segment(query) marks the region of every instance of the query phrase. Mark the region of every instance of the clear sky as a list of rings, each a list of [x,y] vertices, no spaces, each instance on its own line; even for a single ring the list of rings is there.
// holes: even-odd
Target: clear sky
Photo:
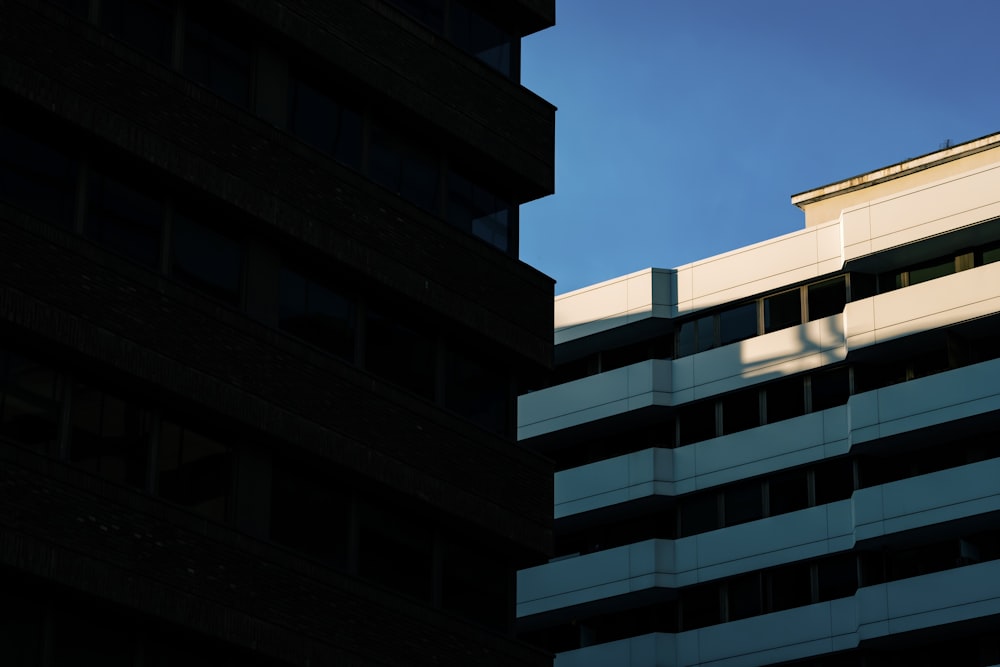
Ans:
[[[557,0],[557,25],[522,41],[522,83],[557,106],[556,194],[521,207],[521,258],[557,280],[556,294],[648,267],[673,267],[802,228],[803,214],[789,203],[791,195],[939,149],[947,139],[954,144],[1000,131],[1000,0],[848,0],[835,3],[816,0]]]

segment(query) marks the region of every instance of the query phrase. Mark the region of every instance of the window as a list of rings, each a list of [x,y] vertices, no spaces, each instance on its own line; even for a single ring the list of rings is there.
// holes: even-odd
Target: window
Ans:
[[[486,358],[487,353],[481,350],[477,353],[464,349],[452,348],[448,350],[444,391],[446,407],[470,419],[481,426],[497,433],[504,434],[508,433],[508,407],[510,403],[510,376],[504,365]]]
[[[762,613],[761,576],[758,571],[732,579],[726,583],[727,600],[727,621],[733,621],[758,615]]]
[[[348,361],[353,361],[355,342],[355,303],[348,298],[283,266],[280,273],[279,294],[279,327]]]
[[[406,324],[374,310],[369,310],[366,322],[365,367],[373,373],[429,399],[434,399],[435,381],[435,345],[431,336],[415,327]]]
[[[803,509],[809,506],[809,489],[807,472],[798,470],[784,473],[770,478],[768,484],[769,515],[774,516]]]
[[[854,554],[845,554],[820,561],[817,565],[818,595],[818,602],[826,601],[854,595],[858,587],[857,562]]]
[[[82,384],[76,384],[73,389],[71,404],[71,435],[70,458],[73,463],[102,477],[139,489],[145,488],[149,437],[149,423],[147,414],[138,407],[99,389]]]
[[[722,311],[719,316],[720,322],[720,337],[719,344],[723,346],[758,335],[757,305],[755,301]]]
[[[765,573],[766,609],[769,613],[811,604],[812,600],[811,569],[809,564],[794,564],[774,569]]]
[[[172,50],[174,4],[169,0],[101,0],[100,9],[100,23],[102,28],[132,47],[165,64],[169,64]]]
[[[716,437],[716,407],[714,401],[703,401],[682,406],[678,410],[679,444],[684,445]]]
[[[462,49],[507,76],[513,76],[512,59],[512,48],[513,38],[497,25],[457,2],[453,2],[451,7],[450,26],[450,38]]]
[[[737,392],[722,399],[722,416],[723,434],[729,434],[756,427],[760,425],[759,395],[755,388],[754,390]]]
[[[723,621],[721,613],[719,584],[714,583],[694,587],[681,591],[680,596],[681,620],[681,630],[685,631],[719,623]]]
[[[348,563],[348,548],[351,520],[351,493],[345,483],[323,466],[276,458],[274,463],[271,494],[270,530],[272,540],[309,554],[337,567],[346,568]]]
[[[43,450],[54,444],[58,434],[57,376],[53,370],[35,361],[0,348],[0,436]]]
[[[685,537],[711,531],[719,528],[719,515],[717,495],[715,492],[697,494],[684,498],[680,502],[680,536]]]
[[[194,6],[188,5],[187,19],[185,24],[183,73],[225,99],[244,108],[249,108],[253,67],[251,51],[248,45],[225,31],[217,23],[209,21],[208,17],[193,11]]]
[[[54,4],[62,7],[69,12],[81,18],[86,18],[88,13],[89,4],[89,0],[53,0]]]
[[[442,565],[442,607],[455,611],[470,619],[496,629],[504,629],[508,626],[511,607],[508,592],[514,588],[514,569],[509,563],[505,562],[498,551],[466,539],[450,541],[444,543]]]
[[[841,367],[834,369],[817,373],[810,376],[811,386],[811,410],[814,412],[845,404],[850,396],[850,381],[848,367]]]
[[[87,212],[84,228],[85,235],[105,247],[120,253],[150,268],[157,268],[159,263],[164,210],[159,200],[135,186],[97,172],[92,172],[88,178],[87,199]]]
[[[772,423],[796,417],[805,414],[805,395],[803,387],[803,379],[799,377],[792,377],[769,383],[764,387],[766,410],[766,423]]]
[[[360,503],[359,514],[359,529],[358,568],[361,576],[398,591],[425,600],[431,598],[432,580],[432,533],[426,525],[416,517],[405,514],[402,505],[390,508],[367,503]]]
[[[48,222],[66,228],[73,227],[78,166],[75,160],[46,143],[16,131],[5,123],[0,123],[0,199]]]
[[[241,243],[223,234],[196,222],[186,214],[176,214],[171,225],[170,264],[170,274],[182,282],[234,306],[239,306],[243,261],[243,247]]]
[[[157,491],[159,496],[195,511],[213,520],[222,521],[227,519],[233,459],[229,446],[203,434],[164,419],[161,424],[157,459]]]
[[[427,151],[413,144],[383,127],[374,126],[371,133],[368,170],[369,176],[376,182],[429,212],[439,212],[440,171],[436,158]]]
[[[753,481],[725,487],[723,494],[725,521],[725,526],[732,526],[760,519],[764,517],[762,501],[762,486],[760,482]]]
[[[796,289],[763,299],[764,317],[764,332],[768,333],[789,327],[798,325],[802,323],[801,302],[800,290]]]
[[[453,170],[449,170],[448,179],[448,203],[447,218],[449,223],[479,238],[504,251],[510,250],[510,220],[512,207],[507,201],[481,186],[475,183]]]
[[[318,85],[294,76],[291,78],[289,125],[292,133],[304,141],[329,154],[340,163],[355,169],[361,169],[363,119],[357,112],[342,105]]]
[[[808,317],[810,321],[819,319],[843,312],[846,302],[846,282],[843,276],[811,285],[807,287]]]
[[[850,498],[855,488],[854,479],[853,461],[848,457],[825,462],[817,467],[815,471],[815,505],[821,505]]]

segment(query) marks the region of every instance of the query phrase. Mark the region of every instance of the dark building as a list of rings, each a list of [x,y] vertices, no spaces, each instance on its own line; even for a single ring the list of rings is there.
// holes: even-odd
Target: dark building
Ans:
[[[344,665],[543,665],[551,657],[513,638],[515,570],[541,561],[551,551],[551,465],[514,443],[517,386],[551,364],[552,280],[519,261],[517,205],[553,191],[554,108],[519,85],[519,38],[554,23],[553,0],[0,0],[0,663],[5,666]]]

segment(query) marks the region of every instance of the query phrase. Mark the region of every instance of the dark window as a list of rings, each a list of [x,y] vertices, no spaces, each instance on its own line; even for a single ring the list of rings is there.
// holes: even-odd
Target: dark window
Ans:
[[[230,447],[205,435],[164,419],[161,425],[157,460],[158,495],[166,499],[189,508],[214,520],[223,521],[227,518],[230,484],[233,462]]]
[[[805,413],[805,395],[803,387],[803,381],[801,377],[793,377],[766,384],[765,387],[766,417],[767,424],[800,416]]]
[[[371,179],[425,210],[435,213],[439,211],[440,169],[434,156],[384,128],[376,126],[371,133],[368,172]]]
[[[448,349],[445,385],[445,403],[446,407],[497,433],[504,434],[508,432],[508,408],[510,401],[510,374],[504,365],[486,357],[486,352],[481,350],[477,353],[467,349]]]
[[[435,378],[435,357],[434,342],[431,336],[424,332],[373,310],[369,310],[365,330],[365,367],[371,372],[427,398],[434,398]]]
[[[172,50],[174,4],[169,0],[101,0],[101,27],[130,46],[163,63],[169,63]]]
[[[724,434],[733,433],[760,426],[760,416],[758,391],[755,389],[734,393],[722,399],[722,421]]]
[[[817,505],[821,505],[850,498],[854,490],[854,482],[853,461],[849,458],[841,458],[818,465],[815,471],[815,500]]]
[[[769,514],[773,516],[803,509],[809,505],[808,478],[806,471],[790,471],[770,478],[768,482]]]
[[[716,437],[716,409],[714,401],[709,400],[682,406],[678,409],[678,420],[680,432],[679,443],[685,445]]]
[[[348,560],[348,543],[350,532],[351,495],[348,488],[338,475],[315,463],[308,465],[279,458],[274,463],[271,493],[270,531],[272,540],[309,554],[337,567],[346,567]]]
[[[738,577],[727,582],[726,586],[727,592],[727,621],[733,621],[762,614],[761,577],[760,573],[755,572]]]
[[[513,614],[508,592],[514,589],[514,568],[500,557],[498,551],[467,540],[445,542],[443,552],[442,575],[442,606],[485,625],[501,630],[507,627]]]
[[[430,599],[432,579],[432,558],[431,531],[418,518],[407,514],[403,505],[391,508],[365,504],[361,505],[359,516],[359,534],[358,567],[361,576],[393,589],[421,599]]]
[[[870,274],[850,273],[850,294],[852,302],[874,296],[877,292],[877,281],[876,276]]]
[[[843,312],[846,301],[846,284],[843,276],[811,285],[807,287],[808,310],[808,317],[810,321],[819,319]],[[859,285],[859,295],[855,298],[862,298],[863,286]]]
[[[766,333],[802,324],[801,301],[800,290],[797,289],[768,297],[763,300],[764,314],[764,329]]]
[[[757,335],[758,331],[757,308],[757,303],[753,302],[720,312],[720,345],[725,345],[740,341]]]
[[[811,410],[814,412],[845,404],[850,396],[850,383],[848,367],[842,367],[831,370],[820,372],[811,376]]]
[[[846,554],[820,561],[817,566],[818,588],[818,602],[826,601],[854,595],[858,587],[856,558],[854,554]]]
[[[449,36],[460,48],[473,55],[491,67],[508,76],[513,76],[512,65],[512,49],[513,37],[495,24],[457,2],[453,2],[451,8]]]
[[[981,265],[989,264],[1000,260],[1000,246],[994,246],[994,247],[983,249],[981,256]]]
[[[282,268],[280,275],[279,316],[279,327],[286,331],[349,361],[354,359],[355,305],[350,299],[287,268]]]
[[[677,356],[680,357],[688,356],[697,352],[696,335],[696,331],[697,325],[696,321],[687,321],[680,324],[675,335],[677,342]]]
[[[683,498],[680,502],[680,537],[686,537],[720,528],[717,496],[715,492],[697,494]]]
[[[769,571],[764,575],[767,600],[766,608],[768,612],[780,611],[810,604],[812,600],[811,569],[808,564],[794,564]]]
[[[137,187],[99,173],[91,173],[88,180],[87,197],[87,213],[84,230],[87,237],[148,267],[156,268],[159,264],[162,227],[164,213],[162,203],[156,198],[142,191]]]
[[[684,590],[680,593],[681,625],[682,631],[690,630],[715,624],[722,622],[720,603],[719,584],[712,583]]]
[[[42,449],[54,444],[58,433],[57,377],[53,370],[30,359],[0,349],[0,436]]]
[[[89,0],[51,0],[57,5],[63,8],[69,12],[81,18],[86,18],[89,10]]]
[[[453,225],[468,232],[502,250],[507,251],[510,246],[511,207],[509,202],[450,169],[448,177],[448,202],[447,219]]]
[[[854,366],[854,372],[856,392],[861,393],[904,382],[907,378],[907,363],[899,361],[890,361],[881,363],[870,363],[858,364]]]
[[[243,248],[242,243],[197,222],[185,215],[177,214],[173,219],[170,252],[170,274],[182,282],[235,306],[239,306],[243,259]]]
[[[69,228],[73,226],[78,167],[76,161],[46,143],[15,131],[4,123],[0,123],[0,198],[14,206],[54,224]]]
[[[914,356],[911,362],[912,368],[912,378],[917,379],[945,371],[950,368],[949,356],[947,348],[941,347]]]
[[[357,112],[342,105],[319,87],[299,78],[293,78],[291,82],[289,123],[292,133],[304,141],[333,156],[338,161],[357,170],[361,166],[362,136],[362,118]]]
[[[122,618],[111,618],[92,609],[64,609],[55,614],[52,632],[50,667],[132,667],[135,650],[132,639],[134,635]]]
[[[725,487],[723,495],[725,513],[725,526],[732,526],[760,519],[764,516],[762,501],[762,487],[760,482],[752,481]]]
[[[78,384],[73,388],[71,417],[72,435],[70,458],[75,464],[108,479],[140,489],[145,488],[149,438],[149,426],[147,414],[138,407],[120,398],[93,387]]]
[[[253,70],[250,47],[236,37],[227,33],[218,25],[192,11],[193,7],[189,5],[185,28],[183,73],[220,96],[244,108],[248,108],[250,104],[250,90]]]
[[[389,2],[418,21],[424,24],[430,29],[439,34],[444,34],[445,28],[445,0],[389,0]]]
[[[955,273],[955,266],[954,259],[950,257],[946,259],[941,260],[908,270],[908,284],[913,285]]]
[[[712,315],[701,317],[696,321],[697,327],[696,352],[702,352],[714,348],[718,342],[715,333],[716,316]]]
[[[44,618],[44,608],[37,590],[25,582],[22,577],[3,574],[0,582],[3,592],[0,602],[0,653],[3,657],[4,665],[12,667],[36,667],[40,664],[41,646]]]

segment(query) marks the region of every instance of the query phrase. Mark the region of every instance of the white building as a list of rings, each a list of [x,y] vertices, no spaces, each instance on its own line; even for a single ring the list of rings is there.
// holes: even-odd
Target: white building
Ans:
[[[556,558],[519,574],[518,615],[521,635],[557,653],[556,667],[711,665],[994,665],[1000,657],[1000,133],[794,196],[791,201],[805,211],[806,229],[674,269],[649,269],[559,296],[555,302],[557,382],[519,398],[519,438],[555,460]]]

